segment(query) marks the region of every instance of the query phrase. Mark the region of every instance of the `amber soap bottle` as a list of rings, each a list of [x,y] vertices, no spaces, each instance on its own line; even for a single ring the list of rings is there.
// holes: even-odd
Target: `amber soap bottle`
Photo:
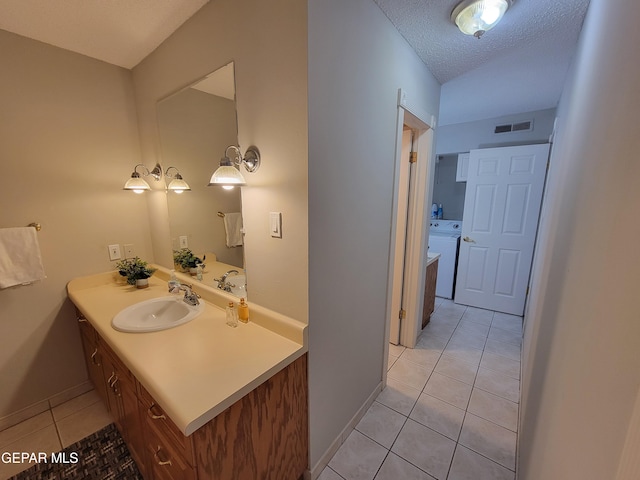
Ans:
[[[238,307],[238,317],[240,321],[244,323],[248,323],[249,317],[249,308],[244,298],[241,298]]]

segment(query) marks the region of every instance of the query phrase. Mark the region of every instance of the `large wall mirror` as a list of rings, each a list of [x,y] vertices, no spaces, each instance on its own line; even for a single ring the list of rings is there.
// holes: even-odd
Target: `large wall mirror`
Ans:
[[[214,280],[233,270],[238,271],[229,274],[227,280],[232,287],[231,292],[239,296],[246,296],[243,247],[238,243],[238,223],[228,221],[242,212],[240,188],[229,190],[207,184],[229,145],[237,145],[238,137],[235,98],[234,63],[229,63],[184,89],[158,102],[157,110],[162,162],[165,171],[174,166],[192,190],[178,194],[168,190],[169,223],[172,247],[175,252],[186,245],[199,259],[205,257],[205,267],[201,281],[217,287],[219,282]]]

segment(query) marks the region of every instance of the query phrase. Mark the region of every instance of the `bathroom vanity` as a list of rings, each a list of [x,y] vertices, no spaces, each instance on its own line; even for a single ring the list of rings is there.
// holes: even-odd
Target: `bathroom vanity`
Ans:
[[[432,314],[435,308],[436,286],[438,267],[438,262],[440,257],[440,253],[429,253],[428,258],[425,276],[425,287],[423,308],[422,329],[429,323],[431,314]]]
[[[145,479],[267,479],[298,480],[308,467],[308,409],[306,325],[253,304],[249,322],[233,328],[226,325],[223,306],[232,297],[216,290],[194,287],[205,303],[204,313],[188,323],[171,329],[147,333],[126,333],[112,329],[111,320],[120,310],[136,303],[167,294],[168,271],[160,267],[145,290],[138,290],[121,282],[113,272],[72,280],[68,286],[69,296],[76,306],[87,368],[96,390],[108,408],[132,455]]]

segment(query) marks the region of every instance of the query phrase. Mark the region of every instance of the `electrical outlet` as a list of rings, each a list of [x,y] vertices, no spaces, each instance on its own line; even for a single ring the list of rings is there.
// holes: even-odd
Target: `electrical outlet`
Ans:
[[[109,255],[110,260],[117,260],[121,259],[121,254],[120,245],[118,244],[111,244],[113,245],[108,245],[108,249]]]
[[[137,255],[135,255],[134,245],[132,244],[124,244],[124,248],[125,258],[128,259],[133,258]]]
[[[179,236],[179,247],[182,248],[188,248],[188,240],[187,236]]]

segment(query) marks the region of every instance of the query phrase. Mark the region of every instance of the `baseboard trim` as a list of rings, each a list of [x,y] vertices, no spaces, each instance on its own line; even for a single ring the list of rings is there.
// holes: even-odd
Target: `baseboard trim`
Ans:
[[[91,382],[87,381],[58,393],[44,400],[38,402],[13,413],[0,418],[0,431],[2,431],[50,409],[93,389]]]
[[[304,480],[313,480],[317,479],[340,447],[348,437],[365,414],[383,389],[383,382],[380,382],[364,403],[333,442],[327,450],[311,469],[309,478]]]

